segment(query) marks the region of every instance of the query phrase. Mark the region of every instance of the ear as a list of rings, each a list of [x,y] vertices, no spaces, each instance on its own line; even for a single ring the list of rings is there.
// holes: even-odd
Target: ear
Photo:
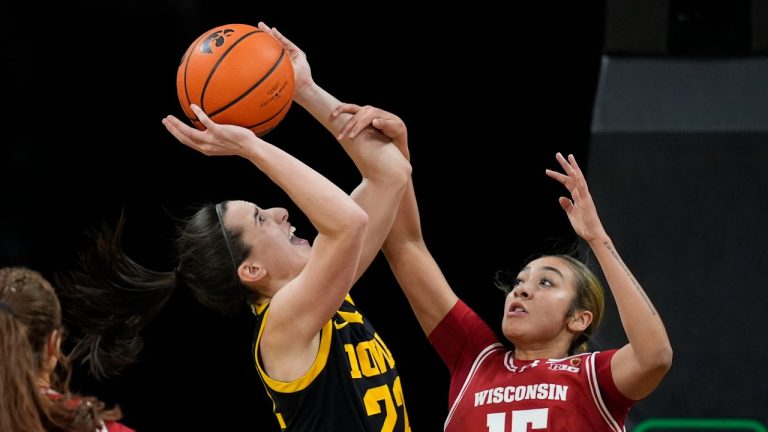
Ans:
[[[584,332],[589,326],[593,320],[593,315],[591,311],[585,310],[576,310],[570,318],[568,322],[568,328],[571,332],[580,333]]]
[[[46,352],[49,357],[53,356],[54,357],[58,357],[59,352],[62,339],[62,333],[57,329],[53,330],[49,336],[46,346]]]
[[[256,262],[243,262],[238,269],[238,276],[245,282],[257,282],[263,278],[267,275],[267,269],[263,266]]]
[[[49,336],[45,346],[45,357],[43,360],[42,370],[49,375],[55,368],[58,362],[58,358],[62,336],[61,332],[58,330],[53,330]]]

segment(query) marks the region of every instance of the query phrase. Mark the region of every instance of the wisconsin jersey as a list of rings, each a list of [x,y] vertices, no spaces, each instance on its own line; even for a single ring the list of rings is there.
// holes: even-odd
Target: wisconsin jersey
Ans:
[[[327,322],[321,331],[319,351],[311,368],[303,377],[291,382],[282,382],[270,378],[263,369],[259,353],[259,342],[265,323],[269,318],[268,306],[259,311],[253,349],[257,369],[267,392],[273,402],[275,414],[282,430],[289,431],[336,432],[377,431],[410,431],[400,378],[396,369],[393,356],[370,323],[355,306],[348,295],[344,302],[332,319]]]
[[[613,381],[610,369],[610,361],[616,350],[581,354],[559,359],[540,359],[524,361],[514,359],[514,351],[507,350],[484,321],[460,300],[428,337],[452,373],[449,397],[449,413],[445,423],[445,431],[453,432],[480,431],[495,432],[562,431],[621,432],[629,409],[634,402],[621,395]]]

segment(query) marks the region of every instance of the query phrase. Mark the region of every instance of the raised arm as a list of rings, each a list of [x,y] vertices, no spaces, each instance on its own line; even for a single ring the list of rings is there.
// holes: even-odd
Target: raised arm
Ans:
[[[546,169],[546,174],[563,184],[570,191],[571,198],[560,197],[559,202],[569,219],[576,233],[589,244],[599,263],[618,307],[620,317],[629,342],[614,355],[611,365],[614,382],[623,395],[631,399],[638,400],[648,396],[658,385],[671,366],[672,356],[672,349],[661,318],[641,286],[621,258],[601,222],[587,186],[585,178],[574,157],[570,154],[567,161],[559,152],[556,157],[565,174]]]
[[[401,201],[393,224],[383,246],[383,251],[424,332],[428,336],[435,327],[457,302],[458,298],[449,285],[438,265],[429,251],[422,235],[418,206],[412,179],[409,179],[404,196]],[[377,108],[345,104],[340,107],[339,111],[353,113],[354,117],[345,125],[342,134],[346,135],[355,134],[371,125],[390,137],[405,156],[410,159],[407,142],[407,130],[401,119],[393,114]]]
[[[378,253],[394,219],[394,211],[401,198],[411,171],[410,164],[392,143],[390,138],[371,127],[360,128],[352,135],[340,133],[352,115],[336,109],[343,104],[339,100],[314,82],[306,55],[299,47],[274,28],[269,27],[263,23],[258,23],[261,29],[272,34],[289,52],[295,73],[295,102],[306,110],[338,139],[344,150],[350,157],[362,176],[362,180],[358,187],[351,193],[352,198],[365,210],[369,217],[369,223],[364,246],[358,264],[355,281],[363,274]]]
[[[272,328],[269,339],[283,345],[276,350],[310,350],[310,344],[324,324],[333,315],[349,289],[355,276],[356,263],[361,252],[368,220],[366,213],[343,191],[319,173],[279,148],[266,142],[245,128],[214,123],[195,105],[191,108],[206,128],[203,132],[189,126],[172,116],[168,116],[163,122],[169,131],[182,143],[207,155],[236,155],[248,159],[281,188],[306,215],[318,232],[306,265],[300,275],[283,286],[273,297],[270,304],[270,324]],[[275,279],[281,275],[269,275]]]

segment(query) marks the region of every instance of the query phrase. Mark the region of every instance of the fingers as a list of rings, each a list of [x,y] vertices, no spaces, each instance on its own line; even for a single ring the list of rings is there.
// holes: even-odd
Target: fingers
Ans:
[[[400,119],[395,117],[396,118],[374,118],[371,123],[375,128],[379,130],[388,137],[393,138],[397,137],[404,133],[405,129],[404,124]]]
[[[270,27],[263,22],[259,22],[258,26],[260,29],[276,38],[284,47],[290,51],[297,49],[296,45],[294,44],[286,37],[275,28],[277,27]]]
[[[207,115],[200,107],[195,104],[190,104],[190,108],[201,123],[207,130],[218,125],[210,119]]]
[[[565,197],[559,197],[558,201],[561,207],[566,213],[570,213],[574,206],[573,202],[569,199]]]
[[[560,152],[556,153],[556,158],[565,172],[570,176],[574,176],[579,178],[583,178],[583,174],[573,154],[568,155],[567,160]]]
[[[205,132],[190,126],[180,120],[174,116],[169,115],[162,121],[168,131],[182,143],[190,147],[196,148],[196,146]],[[218,127],[216,123],[211,120],[199,106],[191,103],[190,108],[197,118],[203,125],[207,129]]]
[[[358,105],[349,103],[343,103],[335,109],[332,114],[332,117],[336,117],[342,113],[348,113],[355,114],[363,108]]]
[[[405,125],[399,117],[393,114],[378,108],[369,105],[361,106],[354,104],[345,103],[336,108],[332,114],[334,118],[343,113],[347,113],[352,114],[352,118],[349,119],[341,129],[336,138],[340,140],[346,137],[353,138],[356,136],[369,125],[371,125],[390,138],[394,138],[402,135],[405,131]]]
[[[345,124],[337,136],[337,139],[341,140],[345,137],[353,138],[356,136],[376,118],[378,110],[370,106],[361,107],[354,104],[343,104],[334,112],[343,113],[351,113],[354,115]]]
[[[557,152],[556,155],[556,159],[566,173],[570,173],[572,171],[571,166],[569,163],[562,154],[563,153]],[[573,155],[569,155],[570,158]]]
[[[187,146],[191,146],[192,142],[189,136],[189,131],[192,128],[187,125],[174,116],[170,115],[161,120],[163,124],[170,133],[179,141]]]
[[[571,153],[569,156],[569,161],[570,165],[577,174],[581,177],[583,177],[583,174],[575,158]]]
[[[580,188],[584,188],[586,194],[586,183],[582,172],[573,155],[569,154],[567,160],[560,152],[556,152],[556,159],[563,169],[564,173],[546,169],[545,174],[561,183],[571,193],[572,201],[568,200],[569,204],[568,208],[562,207],[567,211],[573,208],[575,202],[579,202],[581,198]],[[561,198],[560,205],[564,206],[563,198]]]
[[[334,110],[331,114],[332,118],[336,118],[343,113],[355,114],[361,110],[361,108],[359,105],[348,103],[343,103]],[[350,120],[345,123],[336,137],[339,140],[343,139],[349,132],[354,125],[355,120],[354,115]]]
[[[565,185],[569,178],[568,176],[559,172],[548,169],[545,169],[545,174],[550,177]]]

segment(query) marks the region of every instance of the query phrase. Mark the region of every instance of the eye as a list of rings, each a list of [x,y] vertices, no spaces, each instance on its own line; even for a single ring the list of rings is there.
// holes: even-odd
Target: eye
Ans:
[[[549,287],[553,286],[553,282],[550,280],[546,278],[542,278],[539,283],[540,285]]]
[[[512,286],[515,287],[523,283],[523,280],[520,278],[516,278],[513,282]]]
[[[258,220],[259,224],[263,224],[266,220],[265,216],[264,218],[260,213],[257,218],[258,218]]]

